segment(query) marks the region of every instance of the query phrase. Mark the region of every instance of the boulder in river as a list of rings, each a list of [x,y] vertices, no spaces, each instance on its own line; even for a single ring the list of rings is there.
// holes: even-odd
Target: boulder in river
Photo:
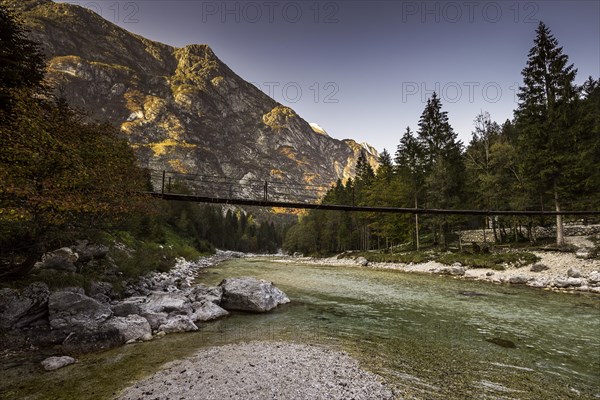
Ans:
[[[198,327],[194,323],[188,316],[184,315],[177,315],[169,318],[165,323],[159,326],[158,330],[162,332],[169,333],[177,333],[184,332],[197,331]]]
[[[240,278],[229,278],[222,281],[219,286],[223,287],[223,296],[221,302],[221,307],[227,310],[233,310],[257,312],[266,312],[282,304],[290,302],[289,298],[271,282],[250,277],[242,277]]]
[[[202,284],[196,284],[191,290],[188,296],[192,302],[203,302],[208,301],[218,305],[220,304],[223,292],[223,288],[219,286],[215,287],[209,287]]]
[[[141,315],[147,320],[150,325],[152,330],[156,330],[162,325],[166,323],[168,318],[168,314],[163,312],[143,311]]]
[[[55,370],[73,364],[77,362],[77,360],[71,357],[67,356],[63,356],[59,357],[55,356],[44,359],[41,363],[42,367],[47,371]]]
[[[138,315],[130,315],[126,317],[115,317],[111,318],[105,322],[105,326],[116,329],[121,337],[122,342],[126,343],[131,341],[140,340],[146,341],[152,339],[152,331],[150,325],[146,319]]]
[[[200,321],[204,322],[216,319],[229,315],[228,311],[220,307],[220,306],[209,301],[205,301],[204,303],[197,302],[192,304],[194,311],[191,317],[192,321],[196,322]]]
[[[485,340],[489,342],[505,348],[515,348],[517,347],[515,343],[513,341],[506,339],[495,337],[491,338],[489,338]]]
[[[49,318],[50,324],[53,329],[69,331],[79,331],[83,330],[92,331],[98,328],[98,326],[112,316],[112,312],[109,306],[101,303],[96,300],[79,293],[61,291],[53,293],[49,296],[48,304],[49,310]]]
[[[190,314],[192,310],[191,307],[191,303],[187,297],[182,293],[153,292],[142,306],[143,311],[172,313],[179,314]]]
[[[124,300],[115,304],[111,305],[111,309],[115,316],[124,317],[129,315],[136,314],[141,315],[141,304],[145,301],[145,297],[132,297]]]

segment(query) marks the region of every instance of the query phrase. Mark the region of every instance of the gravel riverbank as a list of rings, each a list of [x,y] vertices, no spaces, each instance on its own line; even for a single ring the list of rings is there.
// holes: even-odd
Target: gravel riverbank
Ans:
[[[361,369],[357,361],[345,353],[319,346],[279,342],[253,342],[249,343],[220,346],[205,349],[188,358],[169,363],[159,372],[148,378],[135,384],[120,393],[118,400],[135,400],[143,398],[160,399],[249,400],[278,399],[392,399],[395,395],[383,383],[379,376]]]
[[[364,266],[365,260],[333,257],[327,258],[314,258],[308,257],[292,258],[293,262],[305,264],[343,266],[359,266],[377,269],[391,269],[405,272],[438,274],[451,276],[455,278],[477,280],[500,284],[519,284],[542,289],[566,292],[588,292],[600,294],[600,259],[580,259],[573,253],[568,253],[552,251],[536,251],[532,253],[541,259],[532,266],[525,266],[521,267],[509,266],[503,271],[499,271],[486,268],[471,268],[467,265],[457,264],[450,266],[433,261],[415,264],[370,262]],[[278,262],[290,262],[289,258],[272,260]]]

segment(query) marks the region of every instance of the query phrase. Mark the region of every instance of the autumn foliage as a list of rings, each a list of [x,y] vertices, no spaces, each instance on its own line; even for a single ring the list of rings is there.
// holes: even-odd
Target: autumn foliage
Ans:
[[[17,85],[13,80],[1,83],[5,101],[0,109],[0,244],[3,250],[20,245],[46,242],[54,232],[91,227],[100,227],[116,223],[133,212],[144,208],[145,199],[136,193],[144,189],[146,180],[143,171],[138,167],[133,152],[116,128],[107,123],[88,121],[83,113],[71,109],[65,101],[56,98],[38,82],[25,80],[22,85]],[[1,40],[2,54],[10,55],[16,53],[9,48],[23,48],[36,53],[36,48],[20,33]],[[13,77],[23,76],[31,77],[28,71],[40,67],[37,57],[22,57],[20,61],[13,63],[12,68],[22,72],[11,73]],[[1,9],[3,19],[10,18],[10,13]],[[34,75],[39,77],[44,76],[38,71]],[[33,60],[33,67],[28,60]]]

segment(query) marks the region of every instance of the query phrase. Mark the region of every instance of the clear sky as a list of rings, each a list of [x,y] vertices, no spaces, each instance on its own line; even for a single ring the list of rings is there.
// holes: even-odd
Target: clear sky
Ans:
[[[140,0],[134,1],[68,1],[94,10],[107,19],[134,33],[177,47],[200,42],[210,45],[219,58],[245,79],[255,84],[276,100],[295,109],[305,120],[317,123],[338,139],[349,138],[372,144],[380,151],[385,147],[393,153],[407,125],[415,131],[426,100],[434,89],[439,93],[452,125],[462,141],[468,144],[475,116],[482,110],[490,112],[493,119],[500,123],[511,117],[516,104],[516,94],[538,22],[542,20],[547,24],[578,71],[577,83],[582,83],[589,75],[600,78],[600,0],[546,1],[324,1],[304,0],[290,1],[266,0],[262,1]]]

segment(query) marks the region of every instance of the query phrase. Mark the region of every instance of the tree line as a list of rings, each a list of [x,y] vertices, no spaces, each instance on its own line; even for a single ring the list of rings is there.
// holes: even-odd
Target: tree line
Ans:
[[[576,70],[546,25],[542,21],[536,29],[536,36],[522,73],[523,83],[519,90],[519,102],[513,118],[501,124],[494,122],[488,112],[482,111],[475,118],[471,141],[466,146],[460,142],[436,93],[429,98],[421,115],[416,132],[408,126],[400,138],[394,157],[385,149],[380,155],[378,169],[374,172],[363,153],[357,161],[355,179],[337,182],[324,197],[323,203],[397,207],[498,210],[597,210],[600,206],[600,81],[589,77],[581,87],[575,84]],[[500,242],[536,240],[534,226],[554,224],[557,232],[556,245],[564,246],[563,217],[558,215],[555,221],[543,218],[431,216],[415,216],[394,214],[350,213],[316,210],[304,215],[288,232],[284,245],[287,250],[308,253],[331,253],[354,249],[387,248],[394,244],[410,242],[418,250],[423,242],[447,248],[459,229],[474,228],[489,228],[490,239]]]

